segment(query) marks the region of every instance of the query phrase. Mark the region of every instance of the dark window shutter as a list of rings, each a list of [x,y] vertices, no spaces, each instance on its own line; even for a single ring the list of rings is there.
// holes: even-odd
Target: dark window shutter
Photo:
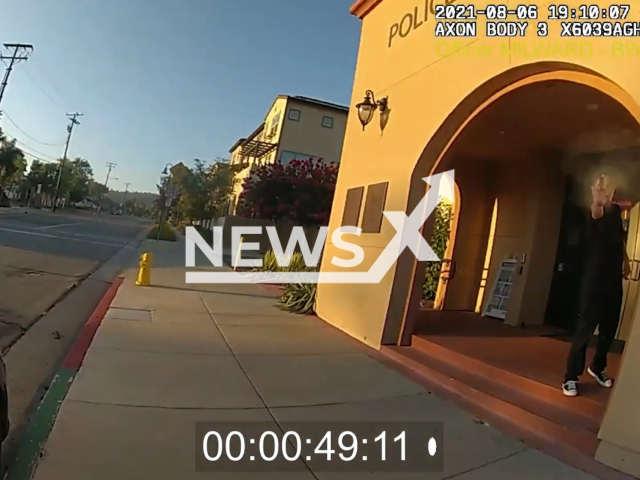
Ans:
[[[361,206],[364,193],[364,187],[359,187],[355,188],[352,188],[347,191],[346,199],[342,222],[342,226],[352,226],[357,227],[360,215]]]
[[[362,224],[362,233],[380,233],[388,186],[388,182],[384,182],[368,186]]]

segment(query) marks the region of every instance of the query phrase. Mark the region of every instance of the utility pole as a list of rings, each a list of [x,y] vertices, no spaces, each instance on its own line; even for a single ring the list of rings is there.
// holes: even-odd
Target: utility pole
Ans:
[[[125,182],[125,190],[123,199],[122,204],[123,207],[125,203],[126,203],[126,201],[129,185],[131,185],[131,183],[129,182]]]
[[[55,212],[63,175],[64,168],[66,163],[68,150],[73,130],[75,125],[79,125],[80,123],[77,118],[84,115],[77,112],[73,114],[67,114],[70,120],[70,124],[67,127],[67,131],[68,133],[62,160],[60,164],[58,175],[57,183],[52,206],[52,211]]]
[[[29,44],[13,44],[5,43],[4,47],[9,50],[14,49],[10,56],[5,56],[0,54],[0,60],[10,60],[9,64],[6,70],[1,84],[0,85],[0,104],[1,102],[8,83],[9,77],[13,69],[14,65],[22,61],[28,60],[30,54],[33,50],[33,46]]]
[[[106,195],[108,192],[108,185],[110,174],[112,169],[118,165],[116,164],[111,162],[107,162],[106,165],[108,169],[105,182],[105,187],[107,187],[107,192],[103,195],[101,196],[98,208],[98,213],[100,213],[102,208],[103,200]]]

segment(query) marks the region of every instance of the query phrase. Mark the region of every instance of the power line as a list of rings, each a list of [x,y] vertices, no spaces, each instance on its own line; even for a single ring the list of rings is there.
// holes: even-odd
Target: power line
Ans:
[[[26,151],[23,149],[20,150],[23,152],[24,156],[25,155],[33,159],[33,160],[37,160],[44,163],[57,163],[57,161],[52,160],[44,159],[36,155],[29,153],[31,152]]]
[[[57,144],[51,143],[41,142],[28,134],[17,125],[6,112],[7,111],[3,111],[4,116],[8,119],[13,126],[24,135],[30,139],[36,142],[45,146],[60,146],[64,145],[64,142],[60,143],[55,143]]]
[[[29,145],[28,145],[14,137],[13,138],[21,147],[19,148],[26,147],[32,150],[38,154],[48,158],[52,161],[56,161],[57,159],[36,149]]]
[[[11,56],[6,56],[0,55],[0,60],[11,60],[6,70],[1,84],[0,85],[0,102],[1,102],[8,83],[8,81],[14,65],[21,61],[25,61],[29,58],[29,54],[33,51],[33,46],[29,44],[13,44],[5,43],[4,46],[7,49],[13,49]]]
[[[45,158],[41,158],[36,155],[34,155],[31,153],[22,150],[22,153],[33,160],[36,160],[43,163],[58,163],[53,160],[48,160]]]
[[[63,97],[60,93],[56,86],[55,82],[52,81],[50,77],[44,73],[44,70],[40,66],[40,62],[42,62],[43,57],[36,55],[34,55],[32,59],[32,63],[40,74],[47,82],[51,86],[51,90],[55,93],[55,95],[60,101],[59,105],[65,103]],[[57,104],[54,100],[50,98],[50,100]]]
[[[62,110],[66,110],[64,106],[62,106],[62,103],[56,100],[51,96],[32,78],[27,69],[24,69],[24,72],[28,79],[51,103]]]
[[[17,143],[21,145],[20,150],[24,153],[28,154],[30,156],[38,159],[44,161],[51,163],[52,162],[56,162],[57,160],[42,152],[40,152],[32,147],[23,143],[15,137],[10,136],[12,135],[4,134],[8,139]],[[33,150],[39,154],[37,155],[32,153],[27,150],[25,150],[23,146],[25,146]],[[49,158],[49,160],[44,159],[39,157],[38,155],[42,155]]]
[[[56,93],[57,100],[50,95],[47,91],[40,86],[40,83],[35,80],[30,74],[28,69],[24,69],[23,71],[28,79],[42,94],[44,96],[54,105],[62,110],[67,110],[63,105],[62,97],[58,93],[56,89],[53,85],[53,82],[49,81],[47,82],[52,86],[52,90]],[[38,71],[40,72],[42,77],[46,79],[46,75],[44,75],[36,62],[35,63],[36,56],[28,57],[33,63]],[[2,61],[8,68],[8,64],[3,60]]]

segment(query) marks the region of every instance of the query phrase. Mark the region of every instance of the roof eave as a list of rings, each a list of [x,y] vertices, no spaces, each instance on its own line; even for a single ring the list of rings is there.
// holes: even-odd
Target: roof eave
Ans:
[[[247,138],[242,138],[238,140],[237,140],[231,148],[230,147],[229,153],[233,153],[246,139]]]
[[[369,13],[378,5],[383,1],[381,0],[357,0],[350,9],[350,13],[362,19]]]

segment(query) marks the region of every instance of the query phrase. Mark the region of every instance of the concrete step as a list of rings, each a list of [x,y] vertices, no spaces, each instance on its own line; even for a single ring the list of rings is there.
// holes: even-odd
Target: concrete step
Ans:
[[[553,387],[470,357],[442,346],[425,337],[415,336],[412,339],[412,349],[421,354],[420,358],[440,371],[494,397],[502,399],[525,410],[559,424],[597,434],[605,412],[606,406],[586,397],[568,398],[562,395],[559,382],[558,387]]]
[[[381,351],[391,359],[405,366],[421,379],[423,383],[436,393],[443,394],[474,413],[489,424],[502,426],[506,432],[538,448],[544,447],[556,450],[563,450],[565,455],[594,457],[599,442],[596,434],[584,428],[579,422],[576,426],[558,423],[533,412],[529,409],[541,411],[541,407],[530,408],[534,401],[527,402],[528,408],[513,403],[503,398],[491,388],[487,388],[487,384],[482,385],[482,389],[467,382],[470,377],[443,362],[438,362],[415,347],[383,347]],[[552,416],[545,410],[546,416]],[[484,390],[491,390],[495,395]]]

